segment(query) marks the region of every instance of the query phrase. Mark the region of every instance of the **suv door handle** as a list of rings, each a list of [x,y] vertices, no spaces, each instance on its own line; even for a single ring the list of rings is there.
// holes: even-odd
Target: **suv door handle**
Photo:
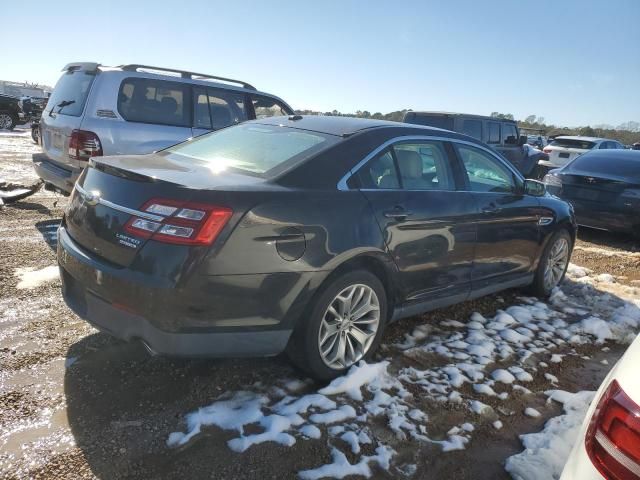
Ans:
[[[391,218],[395,219],[399,221],[404,221],[408,217],[412,215],[412,212],[406,211],[404,208],[400,207],[395,207],[393,210],[384,212],[385,213],[383,215],[387,218]]]

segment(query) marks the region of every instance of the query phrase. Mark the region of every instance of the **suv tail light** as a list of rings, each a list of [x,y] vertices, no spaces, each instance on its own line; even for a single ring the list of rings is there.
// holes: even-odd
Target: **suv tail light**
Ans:
[[[76,129],[72,131],[69,142],[68,155],[71,159],[86,161],[91,157],[102,156],[103,152],[99,138],[94,132]]]
[[[165,217],[162,221],[154,221],[135,216],[131,217],[125,225],[126,231],[137,236],[167,243],[190,245],[211,245],[231,217],[233,212],[230,208],[204,204],[162,199],[152,199],[144,204],[140,210]]]
[[[640,407],[622,389],[618,382],[613,380],[598,403],[590,422],[586,437],[586,450],[593,464],[606,479],[617,480],[627,480],[640,479]]]
[[[543,148],[543,152],[548,154],[552,152],[552,149],[548,148]]]

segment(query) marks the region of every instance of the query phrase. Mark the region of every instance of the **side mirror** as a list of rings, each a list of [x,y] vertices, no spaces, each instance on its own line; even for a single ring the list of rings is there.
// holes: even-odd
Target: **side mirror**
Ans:
[[[539,197],[544,196],[546,192],[546,185],[540,181],[531,179],[526,179],[524,185],[524,193],[528,195]]]
[[[527,136],[525,135],[520,135],[518,144],[519,146],[523,146],[523,145],[527,144],[528,140]]]

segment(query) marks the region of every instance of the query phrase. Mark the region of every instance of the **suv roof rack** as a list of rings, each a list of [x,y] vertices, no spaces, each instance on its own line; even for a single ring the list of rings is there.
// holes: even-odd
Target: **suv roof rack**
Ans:
[[[126,71],[153,70],[161,72],[167,72],[180,74],[181,77],[196,80],[201,79],[205,80],[209,79],[222,81],[241,85],[244,88],[252,90],[257,90],[255,87],[248,83],[243,81],[217,76],[186,71],[175,69],[137,64],[129,64],[120,66],[121,69]]]

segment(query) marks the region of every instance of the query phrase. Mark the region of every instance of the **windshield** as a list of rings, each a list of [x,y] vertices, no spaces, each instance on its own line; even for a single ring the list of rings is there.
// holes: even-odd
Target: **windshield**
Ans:
[[[567,148],[572,148],[588,150],[593,148],[595,146],[595,142],[583,140],[573,139],[556,139],[549,145]]]
[[[88,93],[94,79],[96,75],[83,71],[66,71],[58,81],[48,102],[47,109],[59,114],[74,116],[80,116],[84,108]]]
[[[177,154],[202,163],[215,172],[220,172],[228,168],[240,169],[256,174],[274,173],[306,159],[312,155],[338,142],[338,137],[315,132],[305,131],[272,125],[244,124],[220,130],[169,148],[166,152]]]

